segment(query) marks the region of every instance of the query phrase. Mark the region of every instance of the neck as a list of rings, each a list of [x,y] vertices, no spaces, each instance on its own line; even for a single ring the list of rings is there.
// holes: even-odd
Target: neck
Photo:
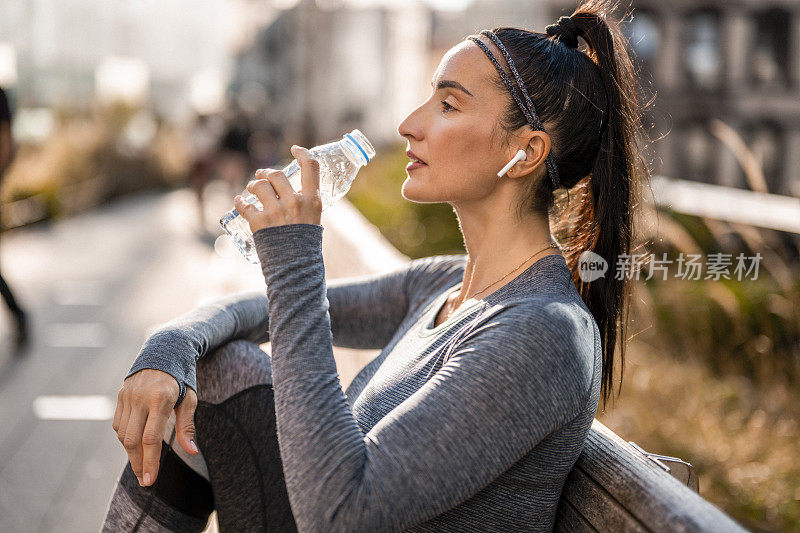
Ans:
[[[539,259],[549,254],[558,253],[558,248],[544,247],[553,242],[547,218],[530,214],[518,221],[512,209],[488,205],[487,201],[480,205],[454,205],[463,236],[468,257],[461,288],[459,300],[463,302],[466,297],[477,296],[481,297],[494,292],[515,278],[519,273]],[[485,294],[475,294],[480,290],[501,278],[522,264],[515,274],[486,289]]]

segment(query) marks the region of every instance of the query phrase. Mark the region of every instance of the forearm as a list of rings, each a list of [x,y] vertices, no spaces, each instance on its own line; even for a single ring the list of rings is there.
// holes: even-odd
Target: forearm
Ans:
[[[203,303],[192,310],[162,325],[156,332],[172,332],[177,333],[188,341],[195,352],[195,361],[200,359],[223,344],[234,339],[246,339],[260,344],[269,340],[268,329],[269,322],[268,313],[268,297],[261,291],[248,291],[218,298]]]
[[[259,291],[236,294],[216,299],[206,303],[160,326],[145,342],[127,376],[145,368],[155,368],[171,374],[178,382],[182,389],[184,385],[196,390],[195,368],[197,360],[229,341],[235,339],[246,339],[260,344],[269,340],[268,333],[268,300],[266,295]]]
[[[337,468],[329,462],[339,463],[341,457],[353,452],[349,457],[356,472],[363,463],[362,434],[347,405],[334,360],[321,248],[322,227],[305,224],[295,224],[268,228],[255,232],[254,238],[261,261],[271,305],[271,321],[270,325],[272,373],[279,447],[284,468],[286,485],[300,531],[315,530],[325,520],[318,517],[329,509],[336,497],[325,489],[332,487],[338,489],[347,486],[348,480],[340,477],[355,474],[350,468]]]

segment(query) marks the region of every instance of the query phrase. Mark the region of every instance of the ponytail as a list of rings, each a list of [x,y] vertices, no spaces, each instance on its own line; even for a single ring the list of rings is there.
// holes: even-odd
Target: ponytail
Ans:
[[[634,224],[633,210],[639,205],[639,188],[650,177],[638,140],[642,131],[633,64],[627,52],[626,40],[617,23],[608,18],[617,5],[606,0],[588,0],[579,5],[570,17],[558,21],[563,31],[554,25],[547,28],[549,35],[512,28],[499,28],[494,31],[510,51],[549,135],[566,197],[564,209],[553,221],[554,233],[558,236],[577,289],[599,327],[603,353],[601,394],[604,406],[612,394],[616,343],[620,340],[620,384],[621,388],[631,287],[626,275],[617,280],[615,271],[618,256],[631,253]],[[547,216],[555,215],[556,195],[546,178],[532,181],[518,208],[519,213],[532,212]],[[579,259],[586,250],[601,256],[609,264],[605,276],[589,282],[581,281]],[[502,125],[509,132],[526,124],[515,106],[507,106]],[[585,41],[586,49],[577,48],[575,34]],[[559,194],[559,206],[564,196]]]

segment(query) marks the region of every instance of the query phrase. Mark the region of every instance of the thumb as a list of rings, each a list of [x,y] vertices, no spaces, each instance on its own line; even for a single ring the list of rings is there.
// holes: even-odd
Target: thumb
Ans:
[[[310,197],[319,195],[320,181],[320,163],[314,156],[310,150],[304,147],[293,145],[290,150],[292,154],[297,160],[301,169],[301,191],[305,196]]]
[[[175,410],[176,415],[175,430],[178,441],[182,448],[188,453],[193,456],[200,452],[195,442],[195,432],[194,415],[197,403],[197,397],[196,393],[191,387],[187,387],[185,397]]]

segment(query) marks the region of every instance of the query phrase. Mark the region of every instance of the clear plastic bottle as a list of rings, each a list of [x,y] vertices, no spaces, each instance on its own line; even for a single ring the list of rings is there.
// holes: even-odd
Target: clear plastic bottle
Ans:
[[[320,165],[320,193],[323,211],[334,203],[348,191],[359,169],[368,163],[376,155],[372,145],[363,133],[356,129],[343,136],[341,140],[314,147],[309,150]],[[249,262],[257,265],[259,261],[248,222],[235,209],[231,209],[220,220],[220,225]],[[298,161],[294,160],[282,170],[296,192],[301,190],[301,173]],[[246,190],[242,194],[243,200],[262,209],[262,205],[256,196]]]

